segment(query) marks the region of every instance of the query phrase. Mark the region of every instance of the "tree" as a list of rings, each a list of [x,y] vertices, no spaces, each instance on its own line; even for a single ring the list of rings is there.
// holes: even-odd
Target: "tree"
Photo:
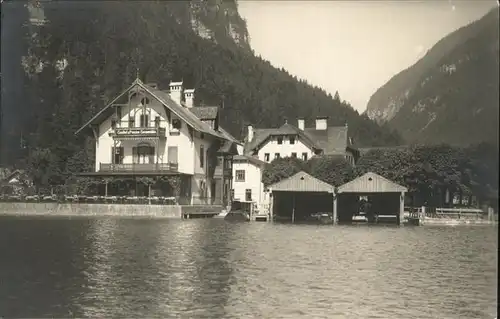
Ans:
[[[339,91],[336,91],[333,98],[335,101],[339,102],[341,101],[340,96],[338,92]]]
[[[204,100],[206,104],[219,104],[224,95],[224,110],[221,114],[221,126],[238,137],[240,128],[244,122],[251,122],[257,127],[273,127],[281,123],[284,115],[291,119],[306,114],[310,119],[322,114],[350,124],[350,134],[362,145],[399,144],[401,140],[371,121],[366,121],[345,103],[332,99],[325,91],[298,80],[285,70],[276,69],[267,61],[253,55],[245,45],[237,45],[224,30],[228,23],[225,17],[201,13],[198,18],[208,27],[213,29],[217,43],[200,37],[193,32],[190,19],[186,20],[192,10],[190,2],[136,2],[132,3],[92,2],[43,2],[46,17],[49,22],[35,34],[30,35],[24,39],[33,60],[32,69],[39,67],[39,61],[44,62],[44,69],[25,80],[26,109],[22,111],[26,120],[25,134],[33,137],[28,142],[30,148],[48,148],[57,157],[61,172],[65,176],[83,167],[92,159],[85,156],[78,156],[69,163],[67,159],[87,146],[83,138],[73,136],[74,131],[133,81],[139,67],[143,81],[156,81],[161,88],[167,88],[170,81],[183,79],[186,86],[196,88],[196,101]],[[231,16],[231,25],[237,27],[244,37],[247,31],[236,14]],[[214,9],[214,2],[199,3],[201,12]],[[67,59],[67,67],[62,71],[57,68],[62,59]],[[228,6],[233,10],[237,10],[225,2],[222,7]],[[82,157],[82,163],[76,163]]]
[[[318,156],[310,159],[307,163],[308,172],[313,176],[327,183],[338,187],[339,186],[353,179],[355,176],[354,168],[341,156]]]
[[[290,157],[283,158],[279,158],[274,160],[270,163],[266,165],[262,174],[262,181],[265,186],[268,186],[276,183],[297,173],[301,171],[306,171],[307,167],[305,163],[301,160],[296,158]]]
[[[58,166],[57,157],[52,153],[50,149],[42,148],[38,148],[30,152],[26,168],[29,175],[32,179],[37,191],[42,187],[46,187],[59,184],[63,184],[61,178],[60,171]]]

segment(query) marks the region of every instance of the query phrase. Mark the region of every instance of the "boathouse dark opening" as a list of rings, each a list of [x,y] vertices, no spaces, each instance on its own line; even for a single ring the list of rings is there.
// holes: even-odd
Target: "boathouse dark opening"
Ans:
[[[384,222],[395,223],[399,225],[403,222],[404,216],[404,198],[407,188],[397,184],[379,175],[372,173],[368,173],[339,187],[336,192],[336,198],[334,207],[336,207],[339,222],[352,222],[353,216],[359,212],[360,208],[366,210],[367,216],[369,222]],[[367,203],[361,206],[360,197],[365,197]]]
[[[292,176],[268,187],[270,194],[270,212],[272,220],[281,221],[301,222],[315,220],[319,221],[332,220],[333,210],[334,187],[324,182],[319,180],[304,172],[300,172]],[[330,217],[321,219],[321,215]]]
[[[275,220],[283,220],[295,222],[301,222],[310,221],[314,214],[322,213],[332,215],[333,211],[333,194],[325,192],[305,192],[283,191],[273,192],[274,203],[273,208]]]

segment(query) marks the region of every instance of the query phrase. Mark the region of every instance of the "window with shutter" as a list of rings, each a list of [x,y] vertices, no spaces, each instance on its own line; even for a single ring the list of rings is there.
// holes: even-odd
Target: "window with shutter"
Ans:
[[[139,163],[139,158],[138,154],[137,147],[133,147],[132,149],[133,157],[133,163],[135,164]]]
[[[122,147],[112,147],[112,155],[111,153],[112,163],[115,164],[123,164],[124,152],[124,148]]]
[[[147,114],[143,114],[141,115],[140,116],[140,127],[148,127],[149,121],[149,116]]]
[[[149,157],[149,163],[153,164],[154,162],[155,164],[154,156],[155,158],[155,147],[150,147],[149,154],[150,154]]]
[[[200,168],[203,168],[204,166],[205,159],[204,146],[202,145],[200,145],[200,151],[199,156],[200,164]]]

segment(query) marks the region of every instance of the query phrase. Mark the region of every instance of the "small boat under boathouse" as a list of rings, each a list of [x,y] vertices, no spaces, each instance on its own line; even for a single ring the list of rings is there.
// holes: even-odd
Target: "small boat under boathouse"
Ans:
[[[372,209],[368,213],[368,222],[378,222],[380,218],[390,221],[399,225],[403,223],[404,205],[404,198],[407,188],[397,184],[379,175],[369,172],[337,188],[312,176],[302,171],[290,177],[276,183],[268,187],[270,205],[269,212],[272,221],[284,221],[299,222],[314,221],[322,223],[352,222],[354,216],[360,212],[360,197],[367,197],[369,205]]]
[[[334,203],[334,210],[338,210],[338,215],[339,221],[352,222],[354,214],[359,213],[360,197],[367,197],[370,208],[367,213],[369,222],[378,222],[381,220],[394,223],[401,225],[404,219],[404,199],[407,192],[407,188],[391,181],[375,173],[369,172],[337,188]]]

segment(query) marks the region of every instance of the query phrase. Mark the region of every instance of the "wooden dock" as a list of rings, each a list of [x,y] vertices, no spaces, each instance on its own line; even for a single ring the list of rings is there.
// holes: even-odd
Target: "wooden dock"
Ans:
[[[488,224],[496,222],[494,216],[492,209],[487,212],[477,208],[443,208],[416,207],[405,209],[405,224],[420,226],[426,224]]]
[[[218,215],[223,211],[223,207],[219,205],[184,205],[180,207],[182,211],[182,219],[207,218],[211,218]]]

